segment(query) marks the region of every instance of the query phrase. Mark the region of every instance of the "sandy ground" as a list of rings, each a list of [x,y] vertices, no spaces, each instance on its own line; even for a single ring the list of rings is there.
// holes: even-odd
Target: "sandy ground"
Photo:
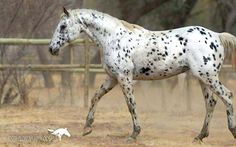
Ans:
[[[132,131],[132,125],[130,115],[119,87],[114,89],[101,100],[97,109],[95,121],[92,134],[82,138],[82,131],[88,109],[82,108],[83,100],[74,100],[75,105],[69,106],[68,104],[70,100],[65,100],[59,105],[41,106],[26,108],[17,106],[3,107],[0,110],[0,146],[83,146],[87,147],[100,146],[161,146],[186,147],[193,146],[236,146],[236,141],[228,130],[227,125],[225,109],[221,101],[218,102],[212,121],[210,128],[210,133],[209,137],[205,139],[203,144],[192,143],[194,137],[200,132],[205,114],[204,102],[197,82],[192,82],[193,88],[191,91],[192,108],[191,112],[186,110],[186,101],[180,87],[171,90],[165,86],[165,93],[161,94],[163,89],[157,84],[150,83],[138,84],[135,88],[135,93],[137,101],[139,118],[142,126],[142,131],[136,142],[129,144],[126,140]],[[60,127],[67,127],[72,135],[70,138],[63,137],[61,143],[57,139],[52,142],[38,142],[36,137],[47,135],[47,128],[57,128]],[[46,94],[42,93],[37,95],[41,102],[40,103],[52,101]],[[161,97],[165,97],[167,107],[162,109],[162,105]],[[235,84],[229,81],[228,88],[234,89]],[[74,96],[80,96],[82,92],[78,90]],[[96,83],[95,87],[99,87],[100,80]],[[91,89],[90,96],[96,90]]]

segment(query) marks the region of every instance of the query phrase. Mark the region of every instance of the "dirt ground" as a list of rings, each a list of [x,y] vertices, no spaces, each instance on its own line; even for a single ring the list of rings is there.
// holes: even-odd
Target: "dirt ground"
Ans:
[[[82,107],[83,103],[82,99],[73,99],[74,105],[70,106],[68,100],[60,101],[60,105],[41,105],[28,108],[16,106],[4,107],[0,108],[0,146],[70,146],[79,146],[84,147],[103,146],[107,147],[116,146],[157,146],[172,147],[217,146],[236,146],[236,141],[228,130],[227,127],[225,108],[220,99],[217,105],[210,128],[210,133],[209,137],[205,139],[203,144],[192,143],[193,139],[200,131],[203,123],[205,112],[205,108],[203,99],[200,88],[197,82],[193,80],[192,85],[191,96],[192,110],[186,110],[186,100],[183,89],[178,86],[173,89],[169,86],[163,88],[160,84],[150,82],[142,83],[137,83],[135,89],[135,93],[137,101],[138,113],[142,128],[142,131],[136,142],[129,144],[126,140],[132,131],[132,127],[131,118],[124,99],[119,87],[116,87],[102,99],[98,106],[93,127],[93,132],[86,137],[82,137],[82,131],[88,109]],[[56,139],[52,142],[41,142],[37,141],[37,137],[47,135],[47,128],[58,128],[61,127],[67,127],[72,136],[69,138],[63,137],[61,143]],[[33,94],[43,103],[47,103],[51,101],[56,101],[55,99],[51,100],[45,92],[37,92]],[[226,84],[232,91],[236,90],[234,82],[230,81]],[[82,90],[77,90],[74,95],[79,97],[83,95]],[[104,77],[102,75],[94,87],[98,87]],[[162,97],[164,97],[166,102],[166,108],[162,107]],[[90,97],[94,93],[95,88],[91,88]]]

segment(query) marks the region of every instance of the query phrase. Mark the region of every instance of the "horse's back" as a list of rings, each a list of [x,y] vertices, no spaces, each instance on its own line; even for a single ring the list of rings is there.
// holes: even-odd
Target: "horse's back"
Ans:
[[[190,69],[194,73],[195,73],[202,69],[206,70],[209,69],[212,73],[216,70],[214,66],[218,67],[221,62],[220,56],[223,57],[223,48],[220,42],[218,33],[212,31],[203,27],[199,26],[190,26],[186,27],[170,30],[154,32],[152,30],[150,33],[149,38],[146,38],[148,47],[146,45],[144,49],[139,48],[134,54],[135,70],[135,75],[137,79],[143,79],[147,80],[152,79],[161,79],[176,75],[186,71]],[[142,56],[142,58],[137,59],[138,56]],[[154,35],[158,37],[156,39]]]

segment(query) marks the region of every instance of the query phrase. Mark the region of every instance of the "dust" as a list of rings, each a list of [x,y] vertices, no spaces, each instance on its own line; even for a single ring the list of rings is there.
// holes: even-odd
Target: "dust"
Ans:
[[[205,112],[204,100],[197,80],[191,80],[191,86],[188,97],[187,93],[186,82],[179,82],[176,86],[173,78],[165,81],[153,81],[137,82],[135,86],[135,95],[137,103],[138,114],[142,127],[142,131],[136,142],[132,143],[125,142],[132,131],[132,123],[130,115],[122,93],[119,86],[116,86],[111,92],[104,96],[98,105],[92,132],[89,136],[82,137],[83,128],[88,109],[83,108],[83,86],[81,83],[82,76],[74,80],[72,91],[58,87],[51,89],[40,88],[36,87],[30,96],[36,96],[37,104],[38,105],[23,109],[17,106],[13,106],[5,107],[0,109],[0,146],[45,146],[45,142],[37,142],[33,140],[47,131],[47,128],[67,127],[71,134],[71,138],[62,138],[62,141],[55,140],[47,144],[47,146],[83,146],[87,147],[94,146],[168,146],[180,147],[187,146],[193,147],[198,146],[236,146],[236,142],[227,127],[225,108],[220,99],[216,107],[210,128],[210,133],[209,137],[205,139],[203,144],[196,144],[192,143],[193,139],[200,131],[203,123]],[[98,74],[94,87],[90,89],[89,95],[92,96],[96,89],[106,77]],[[226,80],[222,82],[230,89],[234,92],[236,84],[235,80]],[[17,138],[28,138],[32,138],[25,141],[17,140]],[[10,140],[11,136],[14,139]]]

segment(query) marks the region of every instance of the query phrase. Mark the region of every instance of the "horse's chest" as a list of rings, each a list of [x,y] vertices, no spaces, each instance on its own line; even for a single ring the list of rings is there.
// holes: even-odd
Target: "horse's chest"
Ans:
[[[106,53],[104,56],[104,62],[103,64],[106,71],[110,76],[116,76],[118,74],[123,74],[123,73],[127,74],[132,73],[133,69],[133,63],[131,57],[131,55],[126,53],[122,51],[111,51],[113,52]]]

